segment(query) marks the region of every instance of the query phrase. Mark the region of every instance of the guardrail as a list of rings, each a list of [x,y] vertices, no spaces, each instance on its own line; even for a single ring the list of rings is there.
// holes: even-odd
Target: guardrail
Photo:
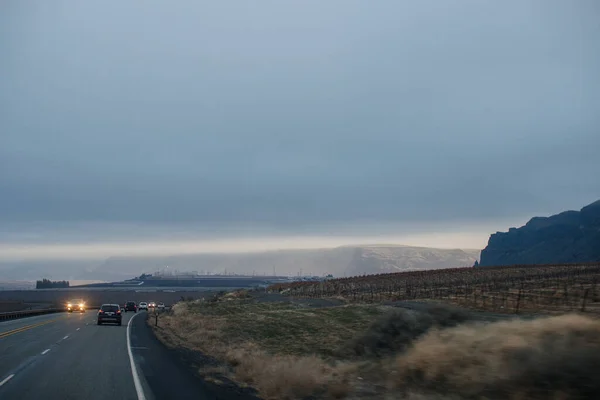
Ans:
[[[21,318],[38,315],[62,312],[67,312],[66,308],[46,308],[48,309],[29,310],[25,310],[9,312],[0,312],[0,321],[2,321]],[[88,305],[85,310],[98,310],[100,307],[100,305]],[[75,311],[73,312],[77,313],[80,311]],[[167,310],[171,307],[166,307]]]
[[[64,309],[54,308],[48,308],[50,309],[29,310],[25,310],[10,312],[4,312],[0,313],[0,321],[12,319],[22,318],[30,316],[62,312],[66,311]]]
[[[17,311],[9,312],[0,312],[0,321],[21,318],[38,315],[62,312],[67,312],[66,308],[46,308],[48,309],[26,310]],[[98,305],[89,305],[84,308],[87,310],[96,310],[101,307]],[[77,310],[73,312],[78,312]]]

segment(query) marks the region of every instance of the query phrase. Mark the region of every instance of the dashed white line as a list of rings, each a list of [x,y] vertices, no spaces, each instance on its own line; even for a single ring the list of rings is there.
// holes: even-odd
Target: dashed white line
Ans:
[[[65,340],[70,336],[66,335],[68,336],[63,337],[63,340]]]
[[[44,355],[50,351],[50,349],[47,349],[45,350],[40,354]]]
[[[15,374],[12,374],[10,375],[0,382],[0,387],[4,385],[6,383],[15,376],[13,375]]]
[[[127,338],[127,347],[133,378],[135,388],[137,394],[138,400],[146,400],[142,387],[137,368],[134,361],[133,356],[131,345],[130,335],[131,327],[131,323],[137,314],[129,320],[127,327],[126,340]]]
[[[77,328],[76,331],[79,331],[80,329],[81,328]]]

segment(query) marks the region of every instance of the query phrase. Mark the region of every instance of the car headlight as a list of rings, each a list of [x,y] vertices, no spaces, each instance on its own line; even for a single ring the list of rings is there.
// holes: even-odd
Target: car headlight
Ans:
[[[67,307],[70,307],[68,308],[72,307],[72,304],[69,303],[68,305],[67,303]]]
[[[84,304],[79,304],[79,307],[83,308],[84,306]]]

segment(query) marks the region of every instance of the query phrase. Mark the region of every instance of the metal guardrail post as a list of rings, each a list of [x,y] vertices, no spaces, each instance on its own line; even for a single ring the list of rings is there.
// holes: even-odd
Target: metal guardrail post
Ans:
[[[25,310],[10,312],[4,312],[0,313],[0,321],[2,321],[21,318],[29,316],[46,314],[60,312],[65,310],[54,308],[48,308],[50,309],[29,310]]]

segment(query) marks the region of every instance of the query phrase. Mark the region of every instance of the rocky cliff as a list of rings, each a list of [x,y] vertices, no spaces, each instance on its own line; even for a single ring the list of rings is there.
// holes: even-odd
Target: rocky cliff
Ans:
[[[528,264],[571,263],[600,261],[600,200],[583,208],[579,211],[567,211],[548,217],[533,217],[526,225],[519,228],[510,228],[508,232],[498,232],[491,235],[486,248],[482,249],[479,266]]]

